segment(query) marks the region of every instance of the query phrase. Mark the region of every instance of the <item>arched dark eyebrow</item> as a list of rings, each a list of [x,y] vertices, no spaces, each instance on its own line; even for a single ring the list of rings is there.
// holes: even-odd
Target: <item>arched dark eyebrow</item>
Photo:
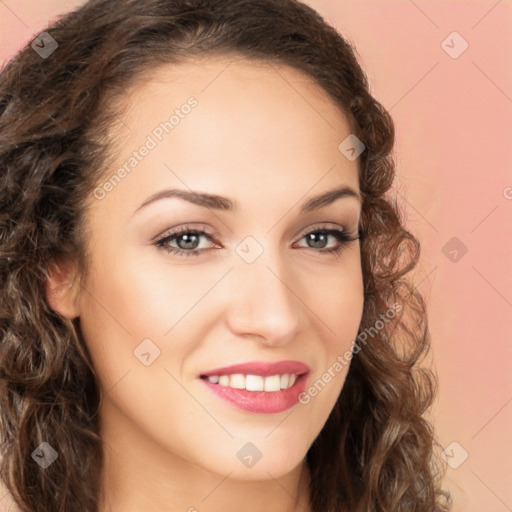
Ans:
[[[166,189],[153,194],[138,207],[134,214],[149,204],[162,199],[177,197],[197,205],[208,208],[224,211],[236,211],[237,207],[236,201],[226,197],[217,195],[180,189]],[[309,199],[301,206],[300,213],[302,214],[316,210],[326,206],[338,199],[348,197],[352,197],[356,199],[361,203],[361,198],[358,192],[347,186],[343,186],[320,194]]]

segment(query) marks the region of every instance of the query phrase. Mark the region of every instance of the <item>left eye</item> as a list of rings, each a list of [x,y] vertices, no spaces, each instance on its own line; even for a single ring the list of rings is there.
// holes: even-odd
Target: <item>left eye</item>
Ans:
[[[159,240],[154,244],[159,247],[166,248],[169,253],[186,256],[196,255],[197,256],[203,252],[206,248],[198,248],[199,240],[203,237],[212,242],[214,236],[202,230],[183,229],[169,234]],[[334,229],[316,229],[303,235],[301,239],[305,238],[307,243],[312,242],[313,246],[308,246],[305,248],[317,249],[316,252],[325,253],[340,253],[347,243],[353,241],[358,240],[359,236],[350,236],[347,232]],[[328,247],[329,236],[337,242],[334,246]],[[178,246],[170,245],[174,242]]]

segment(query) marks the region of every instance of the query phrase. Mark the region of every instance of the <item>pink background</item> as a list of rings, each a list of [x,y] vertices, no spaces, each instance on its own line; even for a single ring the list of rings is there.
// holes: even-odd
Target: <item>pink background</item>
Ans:
[[[454,512],[512,511],[512,364],[511,343],[512,273],[510,269],[512,242],[511,210],[512,206],[512,28],[512,5],[510,1],[384,1],[308,0],[309,4],[354,43],[371,82],[374,95],[392,113],[397,129],[396,157],[399,177],[395,186],[406,214],[408,227],[422,242],[422,260],[413,278],[429,303],[432,340],[431,365],[439,377],[440,391],[432,415],[440,444],[447,450],[448,467],[444,486],[454,494]],[[0,63],[11,56],[59,14],[82,3],[78,0],[1,0],[0,5]],[[441,250],[453,236],[468,248],[467,254],[454,263]],[[470,45],[458,58],[452,58],[443,48],[449,45],[452,52],[462,49],[460,36]],[[459,462],[466,451],[469,457],[456,468]],[[443,41],[455,30],[459,35]]]

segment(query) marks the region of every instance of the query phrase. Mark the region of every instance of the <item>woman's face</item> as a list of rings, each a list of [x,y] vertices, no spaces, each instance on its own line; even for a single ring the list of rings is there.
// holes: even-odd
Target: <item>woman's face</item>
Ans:
[[[218,57],[177,66],[166,66],[125,95],[126,109],[112,135],[117,158],[91,196],[86,220],[91,258],[88,279],[82,282],[75,309],[99,379],[103,399],[101,412],[103,436],[111,446],[130,450],[130,460],[149,465],[155,460],[198,466],[209,472],[241,480],[266,479],[286,474],[298,466],[326,421],[343,387],[349,365],[336,365],[353,346],[363,311],[363,288],[359,241],[340,242],[335,234],[357,235],[360,212],[357,160],[347,158],[338,146],[351,134],[346,121],[326,94],[298,71],[274,65]],[[346,193],[311,202],[313,198],[346,186],[356,194]],[[289,391],[283,391],[293,378],[284,374],[299,374]],[[243,368],[225,369],[233,365],[250,365]],[[317,393],[307,393],[316,382]],[[341,247],[340,253],[326,251]]]

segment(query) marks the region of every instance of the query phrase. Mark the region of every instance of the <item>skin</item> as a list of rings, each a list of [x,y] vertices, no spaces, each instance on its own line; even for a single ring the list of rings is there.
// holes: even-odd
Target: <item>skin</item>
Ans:
[[[311,366],[308,386],[321,377],[339,356],[352,348],[363,312],[363,286],[359,240],[347,243],[339,256],[321,251],[339,244],[333,236],[317,247],[305,233],[324,227],[356,233],[360,217],[360,200],[345,196],[314,212],[300,214],[300,207],[308,198],[344,184],[358,191],[358,161],[349,161],[337,148],[351,132],[345,118],[325,92],[299,71],[284,66],[221,56],[177,65],[165,65],[126,92],[118,124],[110,132],[117,156],[104,177],[109,178],[142,144],[155,128],[193,95],[199,103],[126,177],[100,200],[91,195],[86,221],[90,256],[88,280],[78,276],[72,261],[55,268],[47,285],[52,307],[68,318],[80,317],[80,325],[96,369],[102,397],[100,416],[106,462],[102,477],[102,512],[163,511],[247,511],[286,512],[310,510],[306,453],[324,425],[342,389],[349,366],[345,366],[313,399],[278,414],[260,414],[241,411],[216,397],[198,377],[207,370],[243,362],[297,360]],[[229,197],[237,203],[236,211],[221,211],[198,206],[179,198],[161,199],[135,212],[150,195],[167,188],[190,189]],[[213,242],[202,236],[194,248],[205,249],[199,256],[179,256],[155,245],[155,241],[182,224],[214,234]],[[147,337],[157,345],[161,354],[147,367],[134,356],[134,349]],[[250,265],[234,249],[249,235],[260,244],[264,252]],[[248,469],[235,455],[249,441],[263,454],[260,460]],[[170,243],[187,250],[183,238]]]

